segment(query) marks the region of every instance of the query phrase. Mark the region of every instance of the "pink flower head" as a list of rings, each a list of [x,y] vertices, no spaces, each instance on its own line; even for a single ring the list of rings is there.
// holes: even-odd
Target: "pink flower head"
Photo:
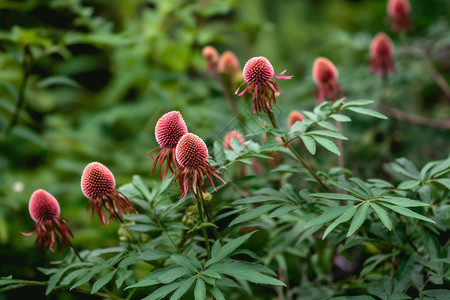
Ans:
[[[411,7],[409,0],[389,0],[387,6],[387,12],[391,20],[391,30],[394,32],[399,32],[404,30],[407,31],[412,29],[412,23],[410,19]]]
[[[374,73],[379,76],[384,74],[387,75],[393,71],[394,67],[392,56],[394,51],[394,46],[389,36],[384,33],[378,33],[374,38],[370,46],[370,52],[371,60],[369,65],[369,69]]]
[[[218,69],[219,73],[223,73],[230,77],[234,77],[240,70],[240,65],[238,60],[234,53],[230,51],[225,51],[220,57],[218,63]]]
[[[219,54],[218,52],[214,47],[210,46],[205,46],[202,51],[202,54],[205,59],[207,63],[207,71],[211,73],[215,73],[217,70],[217,63],[219,58]]]
[[[272,100],[274,105],[276,102],[275,93],[278,92],[282,98],[281,93],[282,91],[278,85],[272,80],[273,78],[280,79],[291,79],[292,76],[288,76],[282,75],[287,71],[285,70],[278,75],[274,75],[274,70],[271,64],[267,58],[261,56],[259,57],[254,57],[248,60],[244,67],[243,71],[244,83],[247,83],[247,87],[243,91],[239,93],[240,86],[236,92],[237,95],[245,97],[248,93],[253,95],[253,111],[256,116],[263,110],[266,113],[272,110]]]
[[[102,225],[105,226],[111,219],[123,221],[123,213],[137,212],[127,197],[115,189],[115,178],[111,171],[104,165],[98,162],[92,162],[85,167],[81,179],[81,188],[83,193],[89,200],[86,208],[86,212],[92,205],[92,212],[90,222],[94,216],[94,212],[97,212]],[[103,207],[109,211],[109,218],[106,222],[103,211]]]
[[[234,130],[227,133],[223,141],[223,147],[226,149],[231,149],[231,140],[233,139],[237,139],[246,149],[246,147],[244,144],[245,141],[244,138],[240,132]]]
[[[172,111],[163,115],[158,121],[155,128],[155,136],[159,146],[148,153],[149,156],[156,149],[161,149],[157,156],[155,157],[151,172],[152,174],[159,161],[159,176],[164,180],[167,175],[169,167],[173,173],[176,172],[177,164],[174,152],[178,142],[184,134],[188,132],[187,127],[179,111]],[[165,160],[166,164],[164,175],[161,176],[161,168]]]
[[[338,78],[338,71],[335,65],[331,61],[326,58],[322,57],[318,57],[314,62],[312,71],[312,75],[313,79],[318,86],[316,91],[317,105],[321,103],[325,100],[329,100],[334,101],[338,99],[343,97],[343,93],[337,80]]]
[[[203,140],[196,135],[191,133],[186,133],[180,140],[176,148],[176,158],[180,167],[177,175],[175,181],[179,180],[182,194],[180,200],[184,198],[189,190],[190,179],[192,178],[192,187],[194,195],[197,199],[197,186],[200,192],[206,192],[204,185],[204,177],[207,176],[215,190],[215,187],[211,175],[216,177],[222,181],[225,185],[225,181],[221,177],[213,172],[219,171],[207,162],[208,150]],[[201,179],[198,181],[198,176]]]
[[[29,212],[32,219],[36,222],[34,231],[30,233],[21,233],[26,236],[30,236],[36,232],[37,234],[37,242],[41,247],[48,246],[50,251],[54,253],[53,248],[55,238],[59,243],[60,239],[66,246],[70,247],[69,234],[73,239],[73,235],[69,228],[65,225],[66,220],[60,216],[60,208],[59,204],[53,195],[42,189],[37,189],[32,195],[29,202]]]
[[[301,122],[305,119],[304,118],[303,114],[298,111],[294,110],[295,111],[291,111],[288,116],[288,124],[289,128],[293,126],[294,123],[298,121]]]

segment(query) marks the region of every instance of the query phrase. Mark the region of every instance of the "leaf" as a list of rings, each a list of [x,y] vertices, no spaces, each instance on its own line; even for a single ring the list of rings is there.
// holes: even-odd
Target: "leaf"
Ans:
[[[354,201],[362,201],[362,199],[359,199],[353,196],[347,194],[337,193],[313,193],[309,195],[315,197],[316,197],[324,199],[329,200]]]
[[[380,201],[391,203],[399,206],[406,207],[420,207],[429,206],[429,204],[423,203],[419,201],[414,200],[407,198],[399,197],[387,196],[383,196],[377,199]]]
[[[357,205],[353,207],[349,208],[340,216],[328,226],[323,235],[322,239],[325,239],[326,237],[335,227],[344,222],[346,222],[351,219],[354,215],[357,209]]]
[[[254,219],[266,213],[267,212],[279,207],[282,204],[265,204],[267,205],[262,205],[256,208],[251,208],[250,210],[243,214],[239,216],[231,222],[229,226],[231,226],[250,220]]]
[[[205,267],[206,268],[231,254],[232,252],[240,246],[256,232],[257,231],[253,231],[251,232],[246,234],[240,237],[229,242],[222,247],[218,250],[216,256],[214,256],[209,260],[206,262]]]
[[[194,276],[184,281],[180,286],[174,293],[171,297],[170,300],[176,300],[181,298],[190,288],[196,279],[197,277]]]
[[[450,178],[438,178],[440,179],[436,179],[435,181],[446,187],[446,188],[450,190]]]
[[[318,217],[314,217],[305,223],[304,228],[308,228],[322,224],[323,224],[336,218],[341,215],[348,209],[354,206],[350,205],[346,205],[348,206],[340,206],[329,209],[326,210],[323,214]]]
[[[314,140],[324,147],[324,148],[333,153],[339,156],[341,155],[341,154],[338,148],[334,142],[326,138],[321,137],[317,136],[313,136]]]
[[[383,276],[383,277],[371,283],[368,288],[368,292],[373,295],[381,298],[382,299],[388,299],[389,295],[391,295],[393,287],[393,280],[387,276]]]
[[[215,300],[225,300],[225,296],[224,298],[223,294],[217,287],[213,286],[208,286],[208,288],[213,296],[214,296]]]
[[[418,219],[435,224],[436,222],[432,220],[409,209],[404,207],[392,205],[391,204],[383,203],[383,207],[384,206],[402,215]]]
[[[361,295],[359,296],[343,296],[330,298],[329,300],[374,300],[376,299],[370,296],[365,295]]]
[[[99,290],[105,285],[111,281],[117,271],[118,270],[113,270],[112,272],[108,272],[105,276],[99,278],[93,285],[91,292],[91,294],[95,293]]]
[[[408,181],[404,181],[398,185],[397,189],[404,190],[408,190],[413,188],[419,185],[420,185],[420,181],[416,180],[406,180]]]
[[[301,138],[305,146],[309,152],[313,155],[316,153],[316,145],[314,139],[311,137],[306,135],[302,135]]]
[[[137,224],[133,225],[128,225],[124,226],[125,229],[134,231],[139,232],[148,232],[157,231],[161,231],[161,229],[159,226],[148,224]]]
[[[197,281],[194,292],[195,300],[204,300],[206,297],[206,289],[205,284],[203,280],[199,278],[197,278]]]
[[[141,279],[136,283],[127,287],[126,289],[139,287],[143,287],[150,286],[158,284],[167,284],[172,282],[184,276],[192,274],[185,267],[172,266],[161,270],[155,271],[150,273]]]
[[[141,300],[157,300],[163,298],[170,293],[176,289],[179,288],[182,282],[178,281],[161,287],[156,290],[151,294]]]
[[[365,106],[371,104],[375,102],[374,100],[364,99],[360,99],[362,100],[356,100],[345,102],[342,106],[343,109],[346,109],[350,107]]]
[[[101,264],[103,265],[98,265],[93,268],[84,276],[69,288],[72,290],[86,283],[95,275],[99,273],[103,270],[111,267],[107,264]]]
[[[151,201],[152,199],[152,197],[147,186],[144,183],[139,175],[133,175],[132,178],[132,182],[135,186],[142,194],[145,198],[146,200]]]
[[[81,87],[79,83],[71,78],[70,78],[66,76],[58,75],[54,75],[56,76],[50,76],[43,79],[36,83],[35,87],[38,88],[48,88],[49,86],[58,85],[67,86],[76,88],[80,88]]]
[[[424,291],[420,294],[421,298],[419,299],[424,300],[437,300],[450,299],[450,290],[446,289],[430,289],[432,290],[426,290]]]
[[[365,220],[367,215],[367,211],[369,207],[369,203],[368,201],[360,205],[360,206],[356,212],[355,215],[352,220],[347,236],[348,237],[355,233],[358,228],[362,225]]]
[[[258,196],[253,196],[251,197],[238,200],[234,201],[234,204],[252,204],[270,201],[275,200],[286,201],[285,199],[278,195],[276,196],[269,195],[271,196],[260,195],[256,195]]]
[[[377,118],[383,119],[387,119],[387,117],[383,114],[374,110],[365,108],[357,107],[351,107],[347,109],[357,113],[370,116]]]
[[[335,120],[339,122],[351,122],[351,118],[345,115],[341,114],[332,114],[330,117]]]
[[[337,132],[338,130],[335,125],[327,121],[322,121],[318,123],[318,125],[324,128],[332,131]]]
[[[383,208],[379,206],[375,203],[374,202],[370,202],[370,206],[372,207],[379,218],[385,227],[390,231],[392,231],[392,222],[388,215],[388,213]]]
[[[200,262],[195,258],[190,256],[182,255],[172,255],[171,258],[175,263],[187,269],[193,273],[199,272],[197,271],[202,268],[202,266]]]
[[[317,135],[321,136],[328,137],[345,140],[348,140],[348,138],[341,134],[337,132],[326,130],[317,130],[315,131],[311,131],[306,134],[311,135]]]
[[[284,205],[278,208],[268,215],[269,218],[275,218],[286,214],[296,209],[296,207],[291,205]]]

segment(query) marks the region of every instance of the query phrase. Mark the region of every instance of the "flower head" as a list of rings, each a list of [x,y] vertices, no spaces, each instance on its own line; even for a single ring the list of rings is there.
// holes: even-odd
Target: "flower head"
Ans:
[[[334,101],[344,96],[337,80],[338,78],[338,71],[335,65],[331,61],[326,58],[322,57],[318,57],[314,62],[312,71],[312,75],[313,79],[318,86],[316,92],[316,96],[317,100],[316,104],[320,104],[325,100],[330,100]]]
[[[410,19],[411,7],[409,0],[389,0],[387,6],[387,12],[391,20],[391,30],[394,32],[407,31],[412,29],[412,23]]]
[[[240,65],[238,60],[234,53],[230,51],[225,51],[220,57],[218,63],[218,69],[219,73],[223,73],[232,78],[240,71]]]
[[[111,219],[123,221],[123,213],[137,212],[127,197],[115,189],[115,178],[111,171],[104,165],[98,162],[92,162],[85,167],[81,179],[81,188],[83,193],[89,200],[86,208],[86,212],[92,205],[92,212],[90,220],[92,219],[96,211],[102,224],[104,227]],[[108,221],[105,221],[105,217],[103,211],[103,207],[107,209],[109,213]]]
[[[246,147],[244,144],[245,141],[244,138],[240,132],[234,130],[229,132],[228,132],[223,141],[223,147],[226,149],[231,149],[231,140],[233,139],[237,139],[246,149]]]
[[[217,63],[219,58],[219,54],[218,52],[214,47],[210,46],[205,46],[202,51],[202,54],[205,59],[207,63],[207,71],[211,73],[215,73],[217,70]]]
[[[155,128],[155,136],[159,146],[148,153],[149,156],[156,149],[161,149],[157,156],[155,157],[151,172],[152,173],[159,161],[159,174],[163,181],[166,177],[169,169],[170,168],[172,172],[175,172],[177,168],[177,162],[174,154],[177,143],[184,134],[188,132],[187,127],[179,111],[172,111],[163,115],[158,121]],[[161,177],[161,168],[165,160],[166,164],[164,175]]]
[[[301,122],[305,119],[304,118],[303,114],[298,111],[294,110],[295,111],[291,111],[288,116],[288,124],[289,128],[293,126],[294,123],[298,121]]]
[[[215,190],[215,187],[211,175],[218,178],[224,183],[226,182],[214,172],[218,171],[207,162],[208,150],[203,140],[196,135],[191,133],[186,133],[180,140],[176,148],[176,159],[180,166],[175,181],[179,180],[182,194],[180,200],[184,198],[189,190],[190,181],[192,178],[192,187],[194,195],[197,199],[197,186],[199,191],[206,193],[204,185],[204,177],[207,176]]]
[[[244,96],[248,94],[253,94],[253,111],[256,116],[262,111],[267,112],[272,110],[272,103],[276,104],[275,92],[279,92],[281,97],[281,88],[272,80],[273,78],[280,79],[291,79],[292,76],[288,76],[282,75],[287,71],[285,70],[278,75],[274,75],[274,70],[271,64],[267,58],[261,56],[259,57],[254,57],[248,60],[243,69],[243,76],[247,86],[243,91],[239,93],[240,86],[236,92],[240,96]]]
[[[392,72],[394,68],[392,56],[394,50],[394,46],[389,36],[384,33],[378,33],[374,38],[370,46],[370,52],[371,60],[369,66],[370,70],[377,75],[388,74]]]
[[[58,201],[48,192],[42,189],[37,189],[32,195],[29,202],[29,212],[32,219],[36,222],[34,231],[30,233],[21,233],[27,236],[30,236],[36,232],[37,234],[37,242],[41,247],[48,246],[50,251],[53,252],[53,247],[55,239],[59,241],[61,240],[66,246],[70,247],[69,234],[73,239],[73,235],[69,228],[65,225],[66,220],[60,216],[60,207]]]

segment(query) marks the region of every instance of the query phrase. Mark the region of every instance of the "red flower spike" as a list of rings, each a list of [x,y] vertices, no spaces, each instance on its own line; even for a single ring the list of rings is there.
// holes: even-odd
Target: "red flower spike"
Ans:
[[[158,149],[162,149],[154,159],[154,163],[151,170],[151,175],[159,162],[159,168],[158,168],[160,177],[164,180],[166,178],[169,168],[174,174],[178,166],[174,153],[177,143],[184,134],[188,132],[187,127],[179,111],[172,111],[163,115],[158,121],[155,128],[155,137],[159,145],[160,146],[150,151],[148,155]],[[161,168],[165,160],[166,164],[164,175],[161,177]]]
[[[387,75],[393,72],[394,66],[393,60],[392,58],[394,50],[394,46],[390,38],[384,33],[378,33],[374,38],[370,46],[370,52],[371,60],[369,66],[369,70],[379,76],[383,75]]]
[[[283,100],[281,94],[282,90],[280,88],[272,79],[274,78],[279,79],[291,79],[292,76],[288,76],[282,75],[287,71],[285,70],[278,75],[274,75],[274,70],[271,64],[267,58],[261,56],[259,57],[254,57],[248,60],[243,69],[243,76],[245,81],[241,86],[245,83],[247,83],[247,87],[239,94],[240,86],[236,92],[237,95],[245,97],[248,94],[252,94],[253,106],[253,112],[256,116],[261,113],[261,110],[267,113],[272,110],[272,100],[274,105],[276,105],[275,93],[278,92]]]
[[[123,222],[123,213],[137,212],[127,197],[115,189],[115,178],[111,171],[104,165],[98,162],[92,162],[85,167],[81,179],[81,188],[83,193],[89,200],[86,208],[86,212],[92,205],[92,212],[90,222],[94,216],[94,212],[97,212],[102,225],[105,226],[111,219]],[[107,209],[109,213],[109,217],[106,222],[103,211],[103,207]]]
[[[295,111],[291,111],[288,116],[288,126],[289,128],[293,126],[294,123],[298,121],[301,122],[304,120],[304,116],[299,111],[293,110]]]
[[[240,65],[238,60],[234,53],[230,51],[225,51],[220,57],[218,63],[218,69],[219,73],[223,73],[230,77],[230,78],[234,77],[236,73],[240,72]]]
[[[65,225],[66,220],[60,216],[60,208],[59,204],[53,195],[42,189],[37,189],[32,195],[29,202],[29,212],[32,219],[36,222],[34,231],[30,233],[21,233],[26,236],[30,236],[36,232],[37,234],[37,243],[42,247],[48,246],[50,251],[54,252],[53,247],[55,239],[59,242],[62,241],[66,246],[70,247],[69,234],[73,239],[73,235],[69,228]]]
[[[231,149],[231,140],[235,138],[236,139],[245,147],[243,148],[247,148],[244,144],[245,141],[242,135],[242,134],[235,130],[228,132],[223,141],[223,147],[226,149]]]
[[[409,0],[389,0],[387,6],[387,12],[391,20],[391,29],[393,32],[408,31],[412,29],[413,27],[412,23],[410,19],[411,7]]]
[[[343,93],[337,81],[338,77],[338,70],[332,62],[326,58],[322,57],[318,57],[314,62],[312,71],[312,75],[313,79],[318,86],[316,93],[316,99],[317,97],[316,105],[318,105],[325,100],[329,100],[334,101],[338,99],[343,97]]]
[[[200,193],[201,192],[206,193],[204,185],[205,174],[215,190],[215,187],[211,175],[218,178],[225,184],[227,183],[218,175],[214,173],[218,171],[207,162],[208,150],[203,140],[196,135],[191,133],[186,133],[180,140],[176,148],[176,158],[180,167],[175,180],[180,182],[181,195],[180,200],[184,198],[189,190],[190,180],[192,177],[192,187],[194,195],[198,200],[197,191],[197,186]]]
[[[218,52],[214,47],[210,46],[205,46],[202,51],[202,54],[205,59],[207,63],[207,71],[211,73],[215,73],[217,70],[217,63],[219,58],[219,54]]]

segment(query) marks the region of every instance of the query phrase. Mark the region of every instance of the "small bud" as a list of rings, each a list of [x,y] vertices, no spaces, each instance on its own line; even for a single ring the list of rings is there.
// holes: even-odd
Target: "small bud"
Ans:
[[[387,6],[387,12],[391,20],[391,29],[393,32],[408,31],[412,29],[412,23],[410,19],[411,10],[411,6],[409,0],[389,0]]]
[[[217,63],[219,58],[219,54],[218,52],[214,47],[210,46],[205,46],[202,51],[202,54],[205,59],[207,63],[207,71],[211,73],[215,73],[217,70]]]
[[[244,144],[245,141],[244,138],[240,132],[234,130],[227,133],[223,141],[223,147],[226,149],[231,149],[231,140],[233,139],[237,139],[246,149],[246,147]]]
[[[240,67],[239,62],[237,58],[232,51],[225,51],[220,57],[218,63],[218,69],[219,73],[221,73],[225,74],[231,78],[232,78],[240,71]]]
[[[295,111],[291,111],[288,116],[288,124],[289,128],[293,126],[294,123],[298,121],[301,122],[304,120],[304,116],[299,111],[293,110]]]
[[[325,100],[329,100],[334,101],[339,99],[343,97],[343,93],[337,80],[338,78],[338,71],[335,65],[331,61],[326,58],[322,57],[318,57],[314,62],[312,70],[312,76],[318,87],[316,91],[317,105],[321,103]]]
[[[388,75],[393,71],[394,67],[393,58],[394,46],[390,38],[384,33],[378,33],[374,38],[370,46],[370,52],[371,60],[369,66],[369,70],[378,75]]]

